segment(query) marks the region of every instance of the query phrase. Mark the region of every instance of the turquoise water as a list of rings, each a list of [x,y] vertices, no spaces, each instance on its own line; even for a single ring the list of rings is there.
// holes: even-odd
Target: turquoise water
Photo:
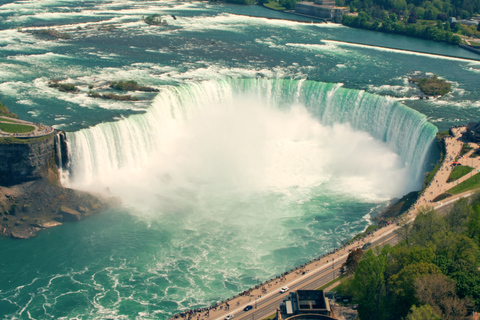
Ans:
[[[330,250],[371,224],[371,218],[391,199],[417,188],[428,161],[430,142],[437,128],[441,130],[479,117],[480,62],[461,60],[480,57],[453,46],[338,26],[277,20],[287,16],[255,6],[244,7],[191,2],[123,1],[0,1],[0,101],[26,120],[45,123],[67,131],[70,143],[71,169],[63,174],[64,185],[121,197],[122,205],[81,221],[41,232],[36,238],[23,241],[0,239],[0,319],[160,319],[182,310],[210,305]],[[89,85],[100,91],[116,80],[132,80],[159,89],[158,93],[133,93],[141,99],[131,103],[88,98]],[[434,72],[452,83],[452,93],[435,101],[417,100],[418,90],[407,82],[409,75]],[[437,56],[331,43],[328,39],[451,55],[459,58],[442,58]],[[29,32],[47,27],[71,34],[71,40],[41,40]],[[80,94],[63,93],[47,86],[52,77],[79,86]],[[163,14],[169,26],[149,26],[141,21],[143,15]]]

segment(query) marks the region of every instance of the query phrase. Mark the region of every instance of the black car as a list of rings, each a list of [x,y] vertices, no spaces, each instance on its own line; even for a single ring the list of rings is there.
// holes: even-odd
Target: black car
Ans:
[[[253,308],[252,305],[248,305],[242,310],[247,311],[248,311],[252,309]]]

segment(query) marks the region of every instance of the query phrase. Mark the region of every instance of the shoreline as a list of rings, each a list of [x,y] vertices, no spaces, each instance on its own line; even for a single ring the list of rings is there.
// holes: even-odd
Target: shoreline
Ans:
[[[471,196],[475,191],[468,191],[434,203],[433,199],[448,189],[451,184],[457,184],[469,178],[469,174],[452,183],[446,182],[451,171],[449,164],[459,153],[463,145],[462,132],[467,128],[463,127],[451,128],[451,132],[455,135],[444,138],[446,153],[439,169],[435,174],[430,183],[418,197],[416,201],[407,211],[384,226],[348,244],[327,253],[295,268],[285,272],[269,280],[263,282],[245,291],[211,306],[179,313],[172,316],[171,320],[177,319],[218,320],[224,319],[228,315],[234,315],[241,312],[240,316],[245,315],[253,318],[253,314],[257,309],[257,303],[278,294],[280,289],[285,286],[291,287],[302,280],[325,271],[331,266],[334,271],[339,269],[351,251],[362,247],[366,244],[376,242],[390,235],[401,227],[397,218],[406,218],[406,224],[414,221],[419,209],[429,206],[436,210],[444,210],[448,206],[463,198]],[[243,308],[254,303],[256,308],[244,313]],[[475,166],[480,168],[480,158]],[[392,236],[384,242],[391,240],[398,236]],[[276,299],[282,301],[284,296]],[[230,310],[231,305],[236,308]],[[333,278],[338,280],[338,276]]]

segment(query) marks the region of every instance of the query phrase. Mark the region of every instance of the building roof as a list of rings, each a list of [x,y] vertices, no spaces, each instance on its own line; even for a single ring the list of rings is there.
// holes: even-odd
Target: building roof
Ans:
[[[480,122],[469,122],[467,126],[467,130],[474,131],[480,131]]]
[[[308,310],[310,311],[319,310],[325,310],[330,308],[327,304],[323,290],[297,290],[297,294],[299,309],[299,313],[304,312]]]

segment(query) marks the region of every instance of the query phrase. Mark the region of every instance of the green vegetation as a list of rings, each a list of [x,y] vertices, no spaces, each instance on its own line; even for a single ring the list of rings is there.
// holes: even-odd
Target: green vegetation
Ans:
[[[472,36],[478,36],[480,33],[474,26],[467,26],[456,23],[450,23],[447,21],[449,17],[454,17],[457,19],[468,19],[476,14],[480,13],[480,0],[459,1],[439,0],[430,1],[426,0],[336,0],[337,6],[348,6],[351,12],[357,12],[359,16],[344,16],[342,24],[353,27],[406,35],[436,41],[442,41],[454,44],[457,44],[461,42],[459,35]]]
[[[335,279],[334,279],[320,287],[321,288],[317,288],[317,290],[324,290],[333,284],[339,281],[340,281],[345,278],[345,275],[341,275],[341,276]]]
[[[60,80],[53,79],[49,81],[49,87],[58,88],[59,91],[73,93],[79,92],[78,88],[75,85],[67,83],[60,83]]]
[[[91,90],[88,94],[89,97],[96,98],[100,98],[113,100],[126,101],[135,101],[139,100],[135,97],[130,95],[119,95],[111,93],[100,94],[100,93],[92,91]]]
[[[357,268],[350,268],[354,276],[348,276],[337,288],[337,292],[343,295],[351,295],[358,304],[358,312],[360,320],[441,319],[467,319],[469,311],[480,311],[480,194],[472,196],[470,205],[467,199],[459,200],[448,214],[443,216],[430,208],[422,208],[412,225],[405,224],[398,234],[401,241],[396,247],[386,246],[382,249],[369,250],[359,258],[351,259],[358,262]],[[419,313],[429,317],[418,317]]]
[[[467,166],[458,166],[454,167],[448,179],[447,178],[447,182],[452,182],[458,179],[471,172],[474,168]]]
[[[459,155],[461,157],[473,149],[473,147],[469,146],[469,144],[468,143],[464,143],[462,146],[462,148]]]
[[[40,30],[36,30],[32,32],[35,35],[43,37],[59,39],[65,39],[63,40],[69,39],[72,37],[67,33],[62,33],[54,29],[42,29]]]
[[[384,219],[393,218],[398,216],[405,212],[414,204],[418,197],[418,191],[413,191],[404,196],[400,199],[393,205],[389,206],[386,210],[381,213],[380,217]]]
[[[223,2],[236,4],[243,5],[251,5],[255,3],[255,0],[222,0]],[[217,2],[217,0],[213,1],[216,2]]]
[[[358,234],[348,241],[345,243],[347,244],[351,243],[361,238],[369,233],[374,231],[378,229],[380,227],[377,225],[369,225],[366,230],[362,233]]]
[[[18,118],[18,116],[16,114],[9,111],[8,108],[1,103],[0,104],[0,116],[4,116],[12,118]]]
[[[441,194],[436,197],[431,201],[436,202],[443,200],[452,196],[452,194],[448,193],[445,193]]]
[[[32,126],[22,124],[14,123],[0,123],[0,130],[1,130],[8,133],[25,133],[33,131],[35,128]]]
[[[132,80],[130,81],[116,81],[111,83],[110,87],[116,90],[127,91],[141,91],[152,92],[156,92],[159,90],[150,87],[144,86],[139,86],[137,82]]]
[[[424,178],[422,189],[420,193],[424,191],[428,185],[429,185],[436,173],[439,169],[444,160],[445,155],[446,151],[444,140],[445,137],[450,136],[449,132],[447,131],[443,131],[445,132],[438,132],[436,135],[436,144],[440,151],[440,157],[435,166],[431,171],[426,173],[425,180]]]
[[[14,123],[17,121],[9,119],[8,118],[4,118],[0,117],[0,121],[3,122],[7,122]]]
[[[55,134],[53,131],[51,134],[45,136],[29,138],[18,138],[14,137],[0,138],[0,144],[28,144],[45,140],[51,138],[51,136]]]
[[[466,180],[452,188],[446,191],[449,193],[454,194],[459,194],[468,191],[480,188],[480,182],[479,175],[477,174],[472,177]]]
[[[272,320],[276,317],[276,313],[274,313],[272,314],[267,317],[261,320]]]
[[[424,94],[434,96],[443,95],[449,92],[451,88],[451,84],[447,82],[443,79],[439,79],[435,74],[432,78],[421,78],[417,79],[413,78],[410,78],[410,81],[416,83]]]
[[[143,18],[144,22],[150,25],[166,25],[168,24],[166,20],[162,16],[158,14],[154,14]]]
[[[264,5],[264,6],[274,10],[280,11],[284,11],[286,8],[278,3],[279,2],[274,1],[270,1],[267,3],[262,4]]]

